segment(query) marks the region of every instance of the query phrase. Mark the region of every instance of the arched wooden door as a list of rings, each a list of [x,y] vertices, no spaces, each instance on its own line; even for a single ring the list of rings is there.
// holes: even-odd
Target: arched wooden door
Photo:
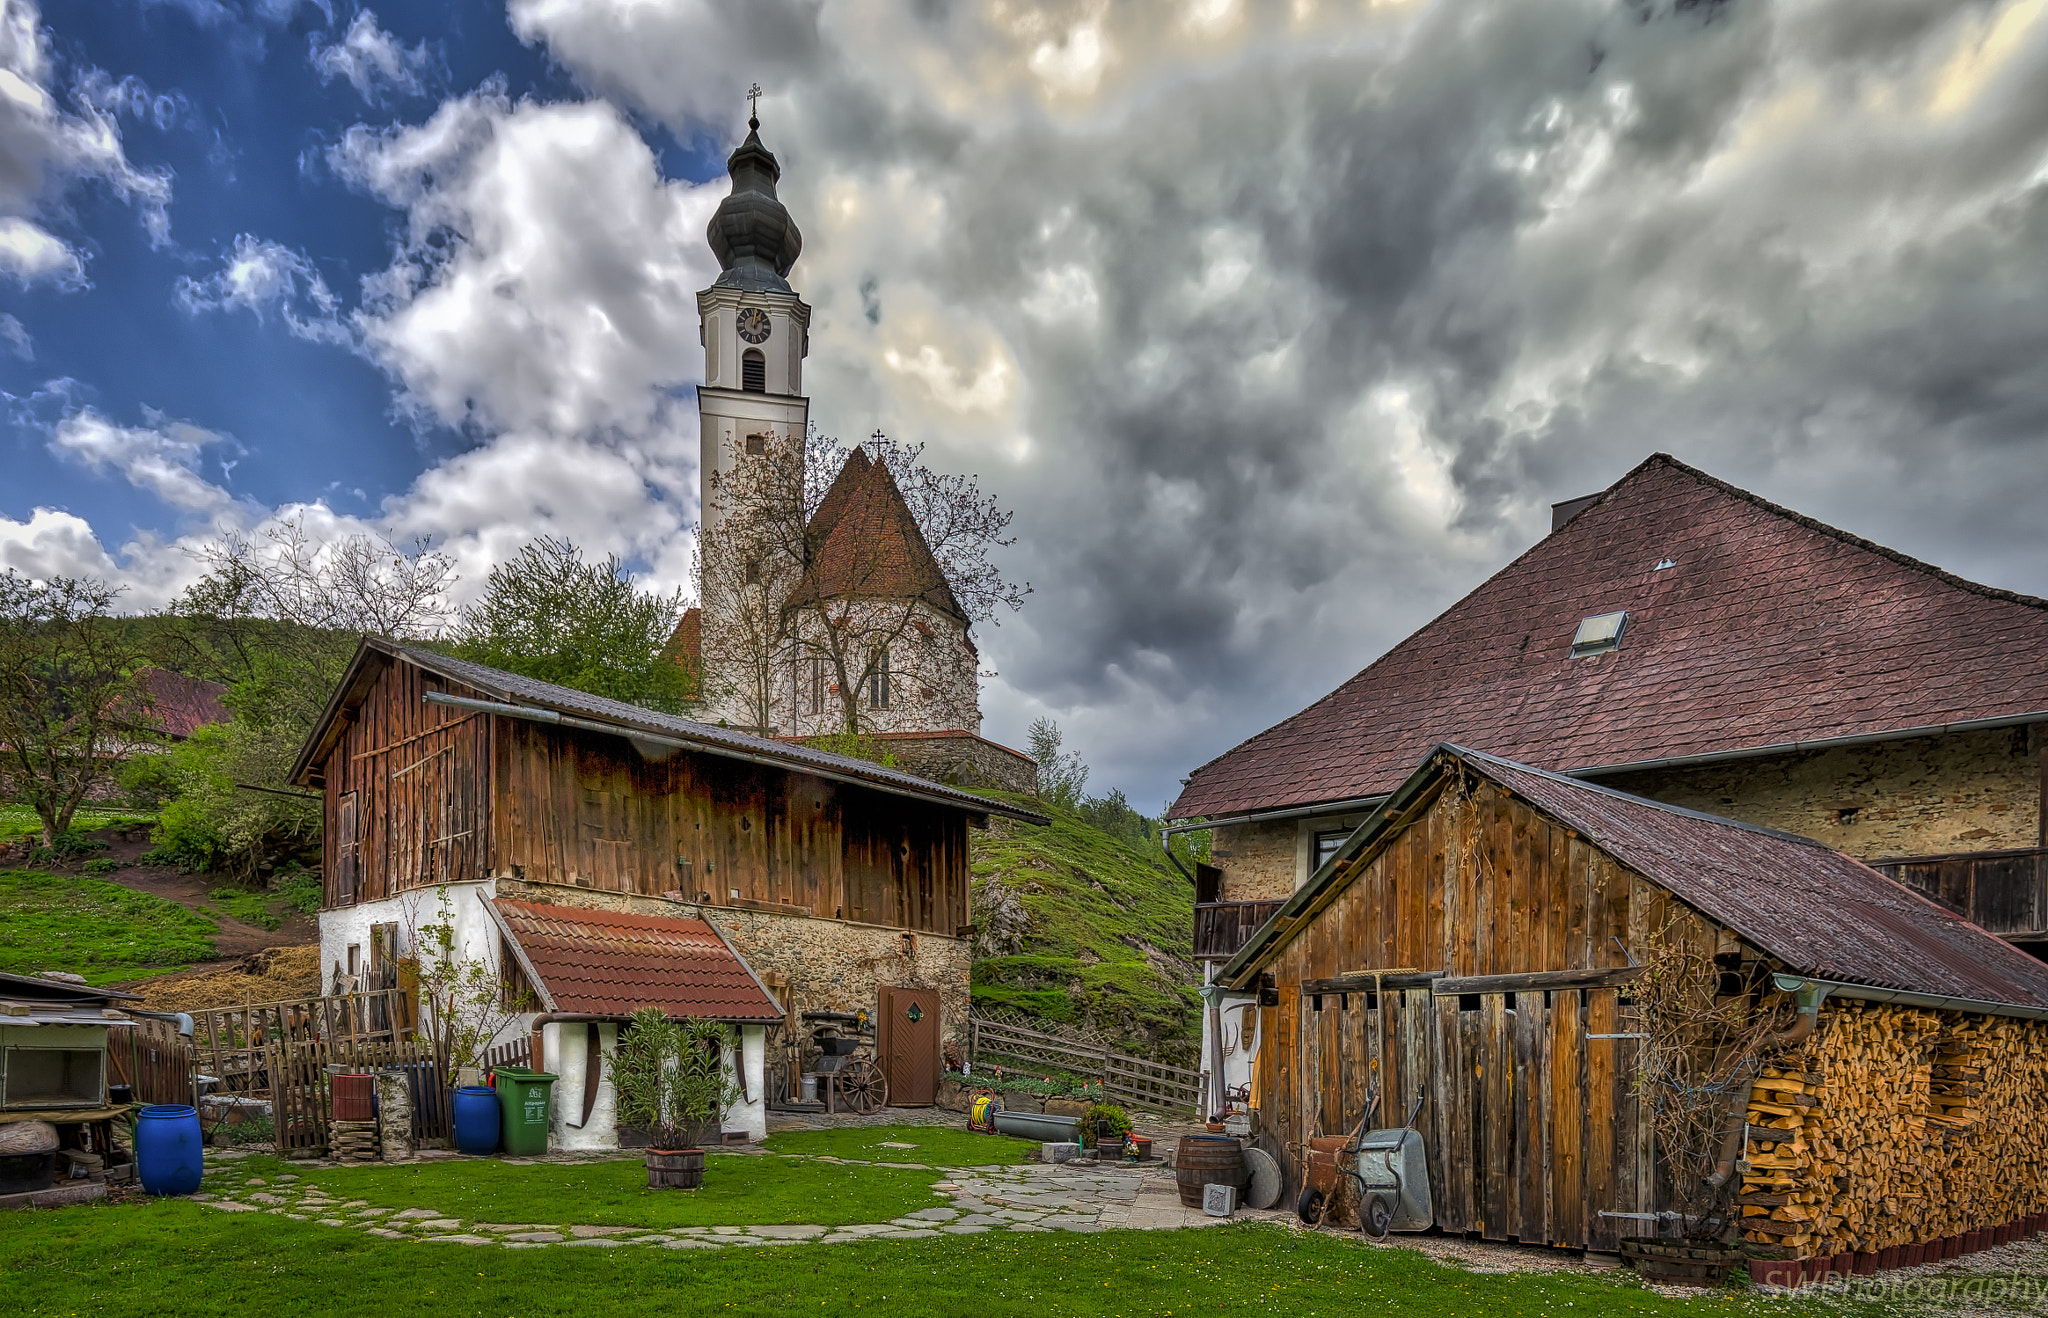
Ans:
[[[928,1106],[935,1102],[941,1065],[939,996],[935,988],[882,986],[880,990],[880,1013],[878,1021],[878,1048],[892,1106]]]

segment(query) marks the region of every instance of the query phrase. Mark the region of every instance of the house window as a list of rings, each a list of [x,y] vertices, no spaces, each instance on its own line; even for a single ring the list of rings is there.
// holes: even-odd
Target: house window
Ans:
[[[1571,653],[1573,657],[1585,657],[1618,649],[1628,616],[1625,610],[1583,618],[1574,635]]]
[[[357,896],[359,865],[357,793],[349,792],[341,795],[337,804],[334,834],[336,859],[335,890],[335,904],[340,905],[352,904]]]
[[[766,452],[767,436],[764,432],[747,435],[745,442],[745,451],[748,456],[762,456]],[[749,386],[750,390],[755,386]]]
[[[810,713],[819,714],[825,710],[827,689],[827,670],[826,661],[822,658],[813,658],[810,662]]]
[[[888,650],[884,648],[877,652],[870,672],[868,693],[870,709],[887,710],[890,706],[891,691]]]
[[[1350,835],[1350,830],[1322,831],[1314,834],[1311,873],[1319,871],[1341,848],[1344,842]]]
[[[759,584],[761,577],[761,567],[758,559],[750,559],[744,564],[743,575],[744,584],[751,585]]]
[[[742,356],[742,390],[748,392],[766,392],[765,377],[765,356],[759,349],[749,349]]]

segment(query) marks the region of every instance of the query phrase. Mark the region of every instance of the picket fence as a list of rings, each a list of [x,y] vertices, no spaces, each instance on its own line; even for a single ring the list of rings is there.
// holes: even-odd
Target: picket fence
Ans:
[[[1107,1097],[1128,1106],[1142,1107],[1173,1115],[1196,1113],[1200,1108],[1201,1072],[1126,1054],[1092,1042],[1079,1042],[1039,1031],[971,1016],[969,1020],[969,1057],[977,1074],[996,1066],[1049,1070],[1100,1083]]]

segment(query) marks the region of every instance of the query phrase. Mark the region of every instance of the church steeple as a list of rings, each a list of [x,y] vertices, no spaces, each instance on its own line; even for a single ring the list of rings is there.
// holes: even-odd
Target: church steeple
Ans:
[[[758,116],[749,116],[749,135],[726,161],[733,188],[710,220],[706,237],[723,270],[716,285],[752,291],[791,292],[785,277],[801,253],[802,237],[797,226],[775,193],[780,176],[779,162],[760,140]]]

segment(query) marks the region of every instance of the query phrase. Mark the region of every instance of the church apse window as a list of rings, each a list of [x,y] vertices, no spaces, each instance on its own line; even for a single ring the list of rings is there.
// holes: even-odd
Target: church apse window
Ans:
[[[869,677],[869,706],[875,710],[887,710],[890,706],[891,691],[890,686],[889,651],[884,648],[877,652]]]
[[[748,392],[766,392],[765,375],[765,355],[758,349],[748,349],[742,356],[742,390]]]

